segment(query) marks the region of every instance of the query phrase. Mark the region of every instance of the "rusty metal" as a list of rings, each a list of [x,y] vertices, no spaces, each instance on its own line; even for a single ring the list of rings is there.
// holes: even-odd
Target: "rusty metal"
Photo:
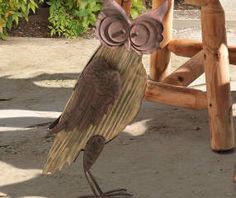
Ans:
[[[102,151],[105,145],[105,138],[101,136],[97,135],[89,139],[86,146],[84,150],[83,163],[84,170],[86,171],[90,170],[90,169],[95,162]]]
[[[102,151],[104,147],[106,142],[104,137],[99,135],[98,135],[91,137],[87,143],[85,149],[84,148],[83,164],[85,176],[88,182],[93,193],[93,195],[81,196],[78,198],[90,198],[95,197],[93,198],[100,197],[107,197],[118,197],[116,196],[123,197],[132,197],[133,195],[129,193],[128,193],[126,189],[119,189],[106,192],[103,192],[90,170],[92,166],[96,161]]]
[[[103,3],[103,8],[101,13],[98,18],[96,32],[98,38],[99,38],[101,42],[110,47],[115,47],[119,46],[124,45],[127,40],[129,36],[130,22],[125,12],[119,4],[114,1],[108,0],[104,0]]]

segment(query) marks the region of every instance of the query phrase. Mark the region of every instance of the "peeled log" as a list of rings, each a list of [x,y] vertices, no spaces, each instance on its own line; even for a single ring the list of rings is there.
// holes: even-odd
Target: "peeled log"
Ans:
[[[206,78],[207,89],[208,107],[209,119],[211,142],[211,146],[213,150],[218,151],[227,151],[233,149],[235,145],[234,138],[234,133],[232,111],[232,102],[230,88],[229,65],[228,51],[226,37],[225,22],[225,18],[224,11],[221,5],[219,0],[212,0],[207,6],[203,6],[201,10],[202,31],[204,54],[204,63]]]
[[[201,75],[204,73],[203,58],[203,51],[200,51],[193,57],[180,67],[162,81],[165,83],[181,86],[187,86],[189,85]]]
[[[207,5],[207,4],[209,0],[208,1],[206,0],[185,0],[185,2],[191,4],[192,5],[199,6],[203,6]]]
[[[173,39],[175,40],[171,40],[168,44],[168,50],[169,50],[179,56],[190,57],[194,56],[196,54],[200,51],[201,51],[203,47],[202,48],[202,43],[199,41],[187,39]]]
[[[186,39],[174,39],[169,42],[167,47],[169,51],[170,51],[179,56],[188,57],[192,57],[202,50],[203,49],[202,42],[194,40]],[[236,65],[236,47],[234,46],[228,46],[229,54],[229,58],[230,64],[232,64]]]
[[[174,0],[168,0],[169,9],[167,13],[162,22],[163,24],[164,30],[163,35],[164,39],[162,43],[161,42],[162,48],[162,49],[156,51],[151,55],[150,66],[150,77],[151,79],[156,81],[160,81],[166,77],[170,72],[170,57],[171,53],[169,51],[166,46],[172,38],[173,15]],[[153,9],[160,7],[165,0],[153,0]]]
[[[207,107],[207,102],[206,93],[202,91],[194,89],[182,87],[175,86],[163,83],[148,80],[145,96],[146,101],[161,103],[174,106],[187,108],[199,110],[208,108]]]

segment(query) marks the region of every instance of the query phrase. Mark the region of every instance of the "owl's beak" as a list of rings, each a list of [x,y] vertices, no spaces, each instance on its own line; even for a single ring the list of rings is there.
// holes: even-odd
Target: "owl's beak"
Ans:
[[[131,49],[131,44],[130,40],[128,40],[125,45],[126,48],[129,52]]]

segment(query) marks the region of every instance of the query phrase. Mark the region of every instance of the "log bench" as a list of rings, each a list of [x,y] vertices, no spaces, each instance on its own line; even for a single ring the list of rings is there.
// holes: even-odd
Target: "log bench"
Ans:
[[[169,0],[169,10],[164,19],[163,23],[164,27],[162,47],[151,55],[150,62],[150,74],[145,95],[145,100],[160,103],[198,110],[203,109],[208,109],[211,146],[212,150],[219,152],[232,150],[235,146],[231,95],[230,88],[229,63],[236,64],[236,46],[227,46],[227,39],[225,27],[225,16],[224,11],[219,0],[186,0],[187,3],[201,7],[202,42],[184,39],[172,39],[174,0]],[[189,60],[172,73],[170,71],[170,66],[171,52],[179,56],[190,57]],[[187,87],[203,73],[205,72],[207,92]],[[124,8],[127,13],[130,14],[131,0],[117,0]],[[153,0],[153,9],[158,7],[166,0]]]

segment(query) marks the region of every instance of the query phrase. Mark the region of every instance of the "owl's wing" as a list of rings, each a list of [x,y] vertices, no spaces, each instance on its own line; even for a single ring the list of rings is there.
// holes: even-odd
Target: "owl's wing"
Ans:
[[[96,34],[100,41],[104,44],[109,47],[117,47],[125,44],[127,41],[129,37],[130,26],[131,22],[130,22],[128,17],[125,12],[119,4],[114,0],[103,0],[103,8],[98,18],[98,20],[96,26]]]
[[[102,119],[104,114],[106,114],[109,109],[110,105],[114,103],[120,92],[122,84],[119,72],[111,67],[110,65],[103,60],[99,59],[93,59],[87,66],[84,70],[79,79],[75,87],[71,97],[64,110],[62,114],[51,126],[50,131],[56,133],[62,130],[69,131],[74,130],[72,129],[77,128],[81,131],[88,128],[91,125],[95,125]]]
[[[62,130],[56,136],[54,140],[44,167],[43,174],[52,174],[61,169],[67,164],[70,164],[76,160],[79,154],[85,147],[89,139],[94,136],[99,135],[103,136],[106,140],[108,142],[118,135],[134,118],[139,110],[144,95],[146,84],[146,72],[142,63],[142,57],[133,51],[129,51],[122,47],[111,49],[103,45],[101,45],[91,59],[91,61],[95,59],[104,60],[110,65],[115,67],[115,69],[109,70],[114,74],[106,81],[101,81],[95,76],[97,80],[92,83],[98,81],[104,86],[98,86],[107,88],[107,84],[112,87],[118,84],[120,88],[121,80],[112,80],[120,77],[114,77],[115,76],[120,76],[122,80],[122,87],[120,91],[113,91],[115,88],[111,88],[112,91],[104,92],[102,88],[98,88],[102,93],[106,93],[110,96],[105,98],[110,98],[114,101],[113,97],[115,92],[118,96],[114,103],[115,104],[109,106],[106,114],[101,118],[97,118],[102,120],[93,125],[91,124],[88,129],[81,130],[76,128],[69,132]],[[67,106],[78,104],[75,93],[78,92],[80,86],[77,85],[72,96]],[[93,101],[91,104],[97,101],[97,96],[95,100],[89,99]],[[99,97],[102,101],[105,97]],[[104,102],[98,103],[103,106]],[[86,68],[90,67],[90,62]],[[117,75],[117,71],[118,69],[119,75]],[[97,94],[101,96],[105,94]],[[94,72],[97,74],[100,72]]]
[[[168,10],[168,0],[165,0],[162,5],[158,8],[150,11],[149,12],[138,17],[134,20],[131,26],[130,31],[129,45],[130,45],[132,49],[139,53],[144,54],[148,54],[160,48],[160,43],[162,42],[163,38],[162,34],[163,32],[163,26],[162,21]]]

